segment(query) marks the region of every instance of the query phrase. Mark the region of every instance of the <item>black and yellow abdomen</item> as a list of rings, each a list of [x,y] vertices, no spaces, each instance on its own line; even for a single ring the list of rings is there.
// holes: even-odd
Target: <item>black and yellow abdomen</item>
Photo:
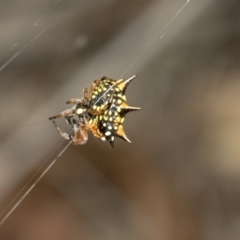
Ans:
[[[120,137],[126,141],[130,142],[125,133],[123,128],[123,124],[126,113],[141,109],[136,107],[130,107],[126,102],[126,98],[125,94],[126,88],[129,83],[132,79],[122,80],[124,79],[115,80],[104,77],[95,85],[90,101],[93,106],[91,110],[94,114],[89,122],[92,128],[92,131],[95,136],[102,139],[103,141],[107,140],[112,147],[114,145],[115,137]]]

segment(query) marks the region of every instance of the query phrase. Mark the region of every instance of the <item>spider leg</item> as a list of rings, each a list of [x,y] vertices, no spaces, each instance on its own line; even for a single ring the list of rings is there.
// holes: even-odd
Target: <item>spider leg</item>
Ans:
[[[83,97],[84,99],[88,99],[88,90],[89,89],[85,88],[83,90]]]
[[[78,98],[71,99],[66,102],[66,104],[77,104],[83,102],[83,100],[84,99],[88,99],[88,89],[86,88],[84,88],[83,91],[83,99],[81,99],[76,99]]]
[[[105,76],[100,79],[102,80],[112,80],[112,79],[106,76]]]
[[[72,136],[71,135],[61,131],[61,130],[58,126],[56,122],[53,120],[52,121],[54,125],[57,129],[62,137],[66,139],[67,140],[72,140]]]
[[[88,140],[88,134],[87,129],[84,128],[86,127],[79,126],[77,130],[75,130],[75,135],[74,137],[70,136],[71,140],[74,145],[81,145],[85,144]]]
[[[84,123],[85,129],[91,131],[92,126],[91,125],[88,120],[84,117],[83,120],[84,118]]]
[[[93,90],[95,87],[100,81],[101,80],[95,80],[92,85],[88,95],[89,100],[91,98],[93,91]]]
[[[85,129],[92,132],[94,136],[98,138],[102,138],[103,137],[102,134],[99,133],[98,128],[95,124],[91,125],[89,121],[85,118],[84,119],[84,125]]]
[[[73,109],[69,109],[65,111],[64,111],[57,115],[50,117],[49,120],[52,120],[58,118],[64,117],[72,114],[74,110]]]
[[[52,121],[54,125],[57,129],[62,137],[66,139],[66,140],[73,141],[71,142],[75,145],[81,145],[86,143],[88,139],[88,134],[86,129],[80,126],[79,127],[76,131],[75,129],[75,136],[71,136],[70,134],[63,132],[61,130],[58,126],[56,122],[53,119]]]
[[[67,101],[66,104],[76,104],[81,102],[83,100],[81,99],[71,99]]]

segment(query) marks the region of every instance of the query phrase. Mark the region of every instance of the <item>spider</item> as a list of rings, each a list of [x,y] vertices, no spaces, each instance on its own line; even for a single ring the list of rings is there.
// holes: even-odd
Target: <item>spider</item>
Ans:
[[[72,108],[62,112],[59,114],[49,118],[57,129],[62,137],[71,141],[75,145],[85,144],[88,139],[88,131],[91,131],[95,137],[99,138],[104,141],[107,140],[113,148],[116,136],[130,143],[132,142],[127,137],[122,126],[126,114],[130,111],[140,110],[141,108],[129,106],[126,101],[125,91],[128,85],[136,76],[135,75],[125,80],[123,79],[115,80],[105,77],[94,81],[89,92],[85,87],[83,90],[83,99],[71,99],[65,103],[68,104],[75,104]],[[74,136],[64,132],[60,129],[54,119],[63,117],[65,118],[67,122],[72,128],[74,132]]]

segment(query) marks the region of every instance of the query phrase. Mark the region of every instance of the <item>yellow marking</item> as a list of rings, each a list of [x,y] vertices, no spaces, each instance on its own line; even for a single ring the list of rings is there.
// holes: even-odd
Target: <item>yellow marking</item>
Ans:
[[[117,101],[118,104],[121,104],[122,102],[121,98],[120,100],[119,98]]]
[[[109,121],[113,121],[113,118],[111,117],[110,116]]]
[[[118,97],[122,97],[122,94],[118,93],[120,94],[117,94]]]
[[[117,111],[120,112],[121,112],[121,108],[119,107],[117,107]]]
[[[114,136],[112,136],[111,139],[111,141],[114,141]]]
[[[122,99],[124,99],[126,102],[126,96],[124,95],[123,94]]]
[[[108,118],[109,117],[105,116],[103,117],[106,122],[108,119]]]
[[[109,130],[112,130],[112,126],[110,124],[108,127]]]
[[[107,139],[104,137],[102,137],[101,140],[104,141]]]
[[[121,123],[123,123],[124,119],[123,117],[121,120]]]
[[[106,123],[103,123],[103,126],[106,127]]]
[[[96,109],[98,107],[95,105],[94,104],[93,109]]]
[[[116,112],[115,110],[114,115],[117,116],[118,114],[117,110]]]
[[[108,97],[112,96],[108,93],[107,96]]]
[[[117,130],[119,128],[116,126],[114,126],[114,130]]]
[[[121,90],[118,88],[116,88],[115,91],[118,92]]]
[[[92,95],[93,100],[95,97],[96,99],[96,95]]]
[[[110,109],[108,114],[111,115],[112,115],[112,111]]]
[[[99,118],[101,121],[103,117],[101,116]]]

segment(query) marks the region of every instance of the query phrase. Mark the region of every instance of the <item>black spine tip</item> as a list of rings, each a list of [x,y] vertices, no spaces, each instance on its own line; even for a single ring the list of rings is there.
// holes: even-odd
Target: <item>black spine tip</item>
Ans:
[[[115,147],[114,146],[114,142],[113,141],[109,141],[111,148]]]

